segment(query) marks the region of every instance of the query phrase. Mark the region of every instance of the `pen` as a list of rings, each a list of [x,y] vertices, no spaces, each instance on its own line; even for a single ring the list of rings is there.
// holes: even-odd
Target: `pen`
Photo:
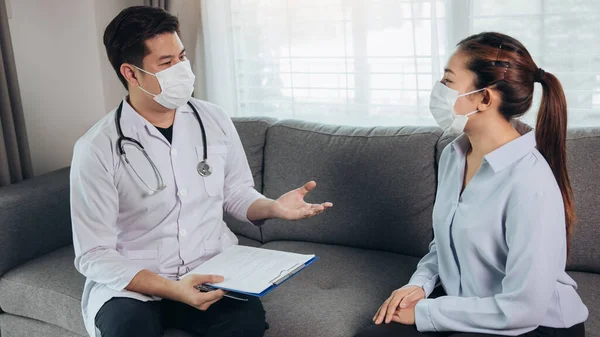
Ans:
[[[213,291],[218,289],[214,288],[213,288],[209,286],[203,285],[199,285],[195,288],[202,292],[208,292]],[[243,301],[248,301],[248,299],[247,298],[237,297],[232,295],[226,294],[225,294],[222,296],[236,300]]]

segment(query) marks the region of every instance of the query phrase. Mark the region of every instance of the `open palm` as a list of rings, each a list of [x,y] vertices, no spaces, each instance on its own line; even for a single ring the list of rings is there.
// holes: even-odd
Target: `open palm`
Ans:
[[[278,218],[289,220],[297,220],[311,217],[321,213],[334,205],[330,202],[326,202],[321,204],[312,204],[305,202],[304,198],[308,193],[316,187],[316,182],[310,181],[300,188],[287,192],[275,201],[274,206]]]

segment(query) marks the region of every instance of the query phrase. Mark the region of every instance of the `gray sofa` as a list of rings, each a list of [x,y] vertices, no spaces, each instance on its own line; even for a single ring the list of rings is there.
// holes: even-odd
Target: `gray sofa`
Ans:
[[[318,262],[264,298],[270,328],[266,336],[352,337],[361,327],[367,326],[376,309],[389,294],[408,280],[420,257],[425,253],[432,237],[431,216],[436,188],[436,164],[442,150],[453,138],[434,127],[363,128],[330,126],[294,121],[276,121],[268,119],[236,119],[235,124],[241,136],[258,189],[272,198],[313,178],[320,185],[309,198],[314,201],[333,201],[336,207],[320,216],[300,222],[268,221],[260,228],[226,219],[242,244],[301,253],[313,253],[321,257]],[[85,279],[74,270],[69,208],[68,168],[0,189],[0,333],[1,337],[82,336],[85,332],[80,312],[80,299]],[[600,129],[572,129],[568,138],[569,166],[579,218],[568,271],[579,284],[579,291],[590,310],[590,317],[586,324],[587,336],[600,336],[600,247],[596,235],[600,234]],[[167,336],[187,336],[180,332],[168,331]]]

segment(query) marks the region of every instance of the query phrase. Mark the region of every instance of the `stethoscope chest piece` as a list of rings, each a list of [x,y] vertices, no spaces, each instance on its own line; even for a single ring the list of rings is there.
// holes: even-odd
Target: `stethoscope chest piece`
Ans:
[[[209,164],[205,161],[201,161],[197,166],[197,171],[199,175],[203,177],[207,177],[211,175],[212,174],[212,170]]]

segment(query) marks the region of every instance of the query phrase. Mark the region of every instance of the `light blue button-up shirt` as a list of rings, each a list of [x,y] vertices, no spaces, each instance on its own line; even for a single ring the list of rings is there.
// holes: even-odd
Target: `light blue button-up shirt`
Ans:
[[[484,156],[482,165],[461,194],[465,167],[466,154],[470,147],[469,138],[464,134],[444,149],[440,160],[438,189],[433,214],[434,239],[430,245],[430,252],[421,260],[409,284],[423,287],[428,297],[439,281],[449,296],[418,301],[415,311],[416,324],[419,331],[453,331],[508,335],[520,335],[541,326],[560,328],[570,327],[587,319],[588,311],[576,291],[576,282],[565,272],[566,260],[566,236],[564,207],[560,189],[547,162],[536,148],[535,135],[532,131]]]

